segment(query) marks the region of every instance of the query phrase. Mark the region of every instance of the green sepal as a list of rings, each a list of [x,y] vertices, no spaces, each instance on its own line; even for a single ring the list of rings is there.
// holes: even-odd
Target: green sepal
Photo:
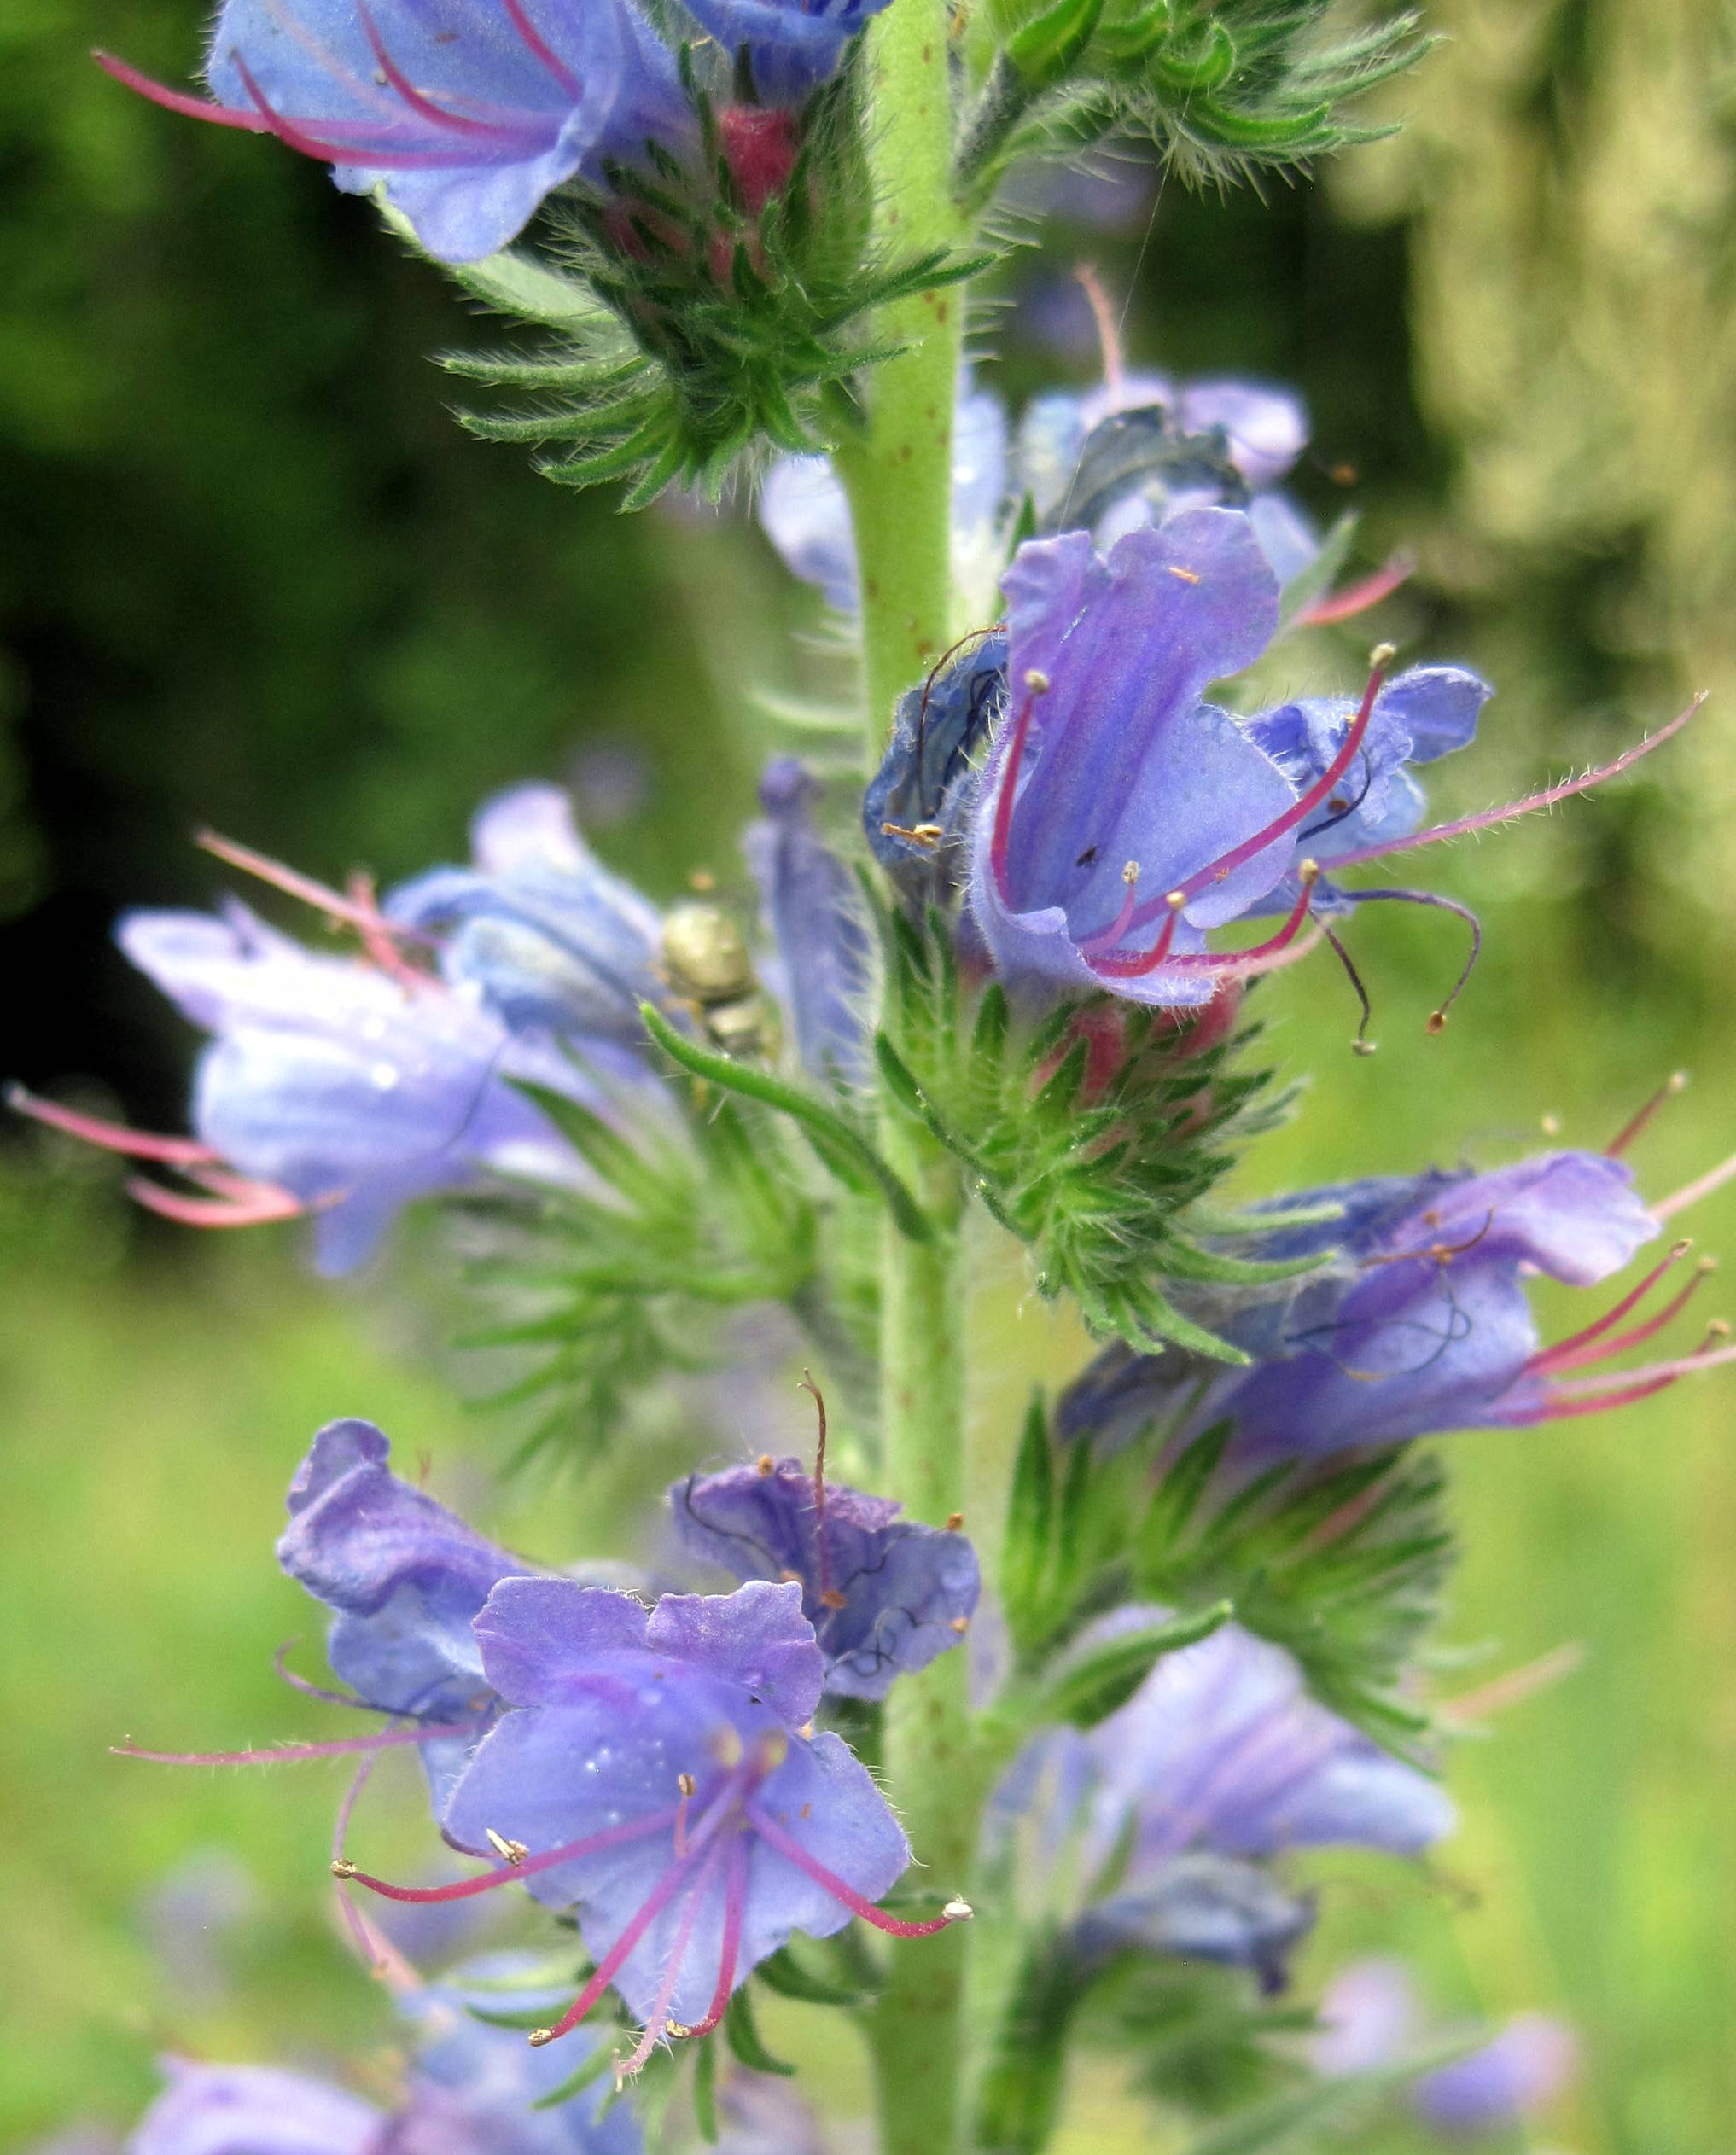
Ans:
[[[1005,57],[1026,83],[1044,89],[1071,71],[1089,41],[1104,9],[1104,0],[1052,0],[1007,35],[1003,49]]]
[[[793,2076],[798,2069],[793,2065],[778,2059],[766,2051],[758,2034],[748,1987],[744,1985],[735,1991],[725,2011],[723,2025],[731,2052],[740,2063],[752,2071],[782,2076]]]
[[[650,1003],[639,1006],[646,1029],[670,1058],[703,1081],[759,1102],[786,1115],[801,1128],[824,1166],[859,1193],[877,1192],[886,1203],[901,1232],[912,1240],[926,1241],[933,1235],[931,1225],[901,1179],[868,1141],[819,1100],[763,1070],[705,1048],[679,1034]]]
[[[1160,1660],[1210,1636],[1234,1616],[1234,1604],[1225,1599],[1204,1609],[1119,1636],[1069,1663],[1047,1680],[1036,1699],[1037,1718],[1044,1722],[1067,1722],[1084,1729],[1096,1726],[1133,1698]]]
[[[797,1961],[788,1945],[757,1964],[754,1972],[756,1978],[778,1995],[802,2002],[839,2008],[860,2008],[871,2001],[871,1994],[860,1989],[848,1989],[813,1976]]]
[[[714,2037],[707,2037],[699,2042],[694,2066],[692,2096],[697,2129],[702,2140],[708,2146],[716,2146],[719,2135],[716,2101],[716,2049]]]

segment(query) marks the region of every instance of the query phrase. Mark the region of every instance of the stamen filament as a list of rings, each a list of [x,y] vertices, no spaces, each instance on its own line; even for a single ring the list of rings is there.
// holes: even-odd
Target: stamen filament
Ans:
[[[1656,1386],[1736,1360],[1736,1344],[1707,1351],[1704,1348],[1691,1355],[1624,1372],[1611,1372],[1595,1377],[1576,1380],[1552,1388],[1554,1397],[1569,1400],[1602,1398],[1613,1406],[1627,1396],[1626,1393],[1612,1393],[1610,1388],[1640,1383]]]
[[[413,111],[438,125],[465,133],[494,137],[501,131],[490,124],[451,113],[417,89],[403,73],[391,56],[365,0],[353,0],[365,36],[380,69],[393,90]]]
[[[1665,1103],[1685,1090],[1688,1081],[1687,1072],[1679,1070],[1673,1073],[1642,1105],[1605,1149],[1606,1157],[1621,1157],[1646,1129]]]
[[[792,1863],[853,1914],[889,1935],[904,1938],[931,1936],[966,1918],[945,1913],[936,1919],[919,1923],[907,1923],[874,1906],[845,1881],[812,1856],[795,1839],[756,1803],[749,1803],[746,1808],[747,1820],[766,1843]]]
[[[1471,931],[1471,948],[1460,972],[1446,997],[1429,1016],[1425,1028],[1431,1036],[1443,1030],[1450,1011],[1467,985],[1479,959],[1482,947],[1482,929],[1477,916],[1469,906],[1441,894],[1401,888],[1349,890],[1338,894],[1353,904],[1387,901],[1413,903],[1451,912],[1465,922]]]
[[[260,115],[171,89],[101,49],[94,49],[90,56],[112,79],[165,109],[219,125],[257,133],[272,131],[270,120]]]
[[[745,1841],[737,1835],[728,1843],[728,1870],[724,1925],[717,1985],[705,2018],[685,2030],[689,2038],[699,2038],[711,2033],[722,2021],[734,1989],[743,1921],[748,1869],[748,1851]]]
[[[1123,958],[1085,957],[1087,967],[1103,979],[1124,979],[1142,977],[1156,970],[1167,961],[1185,900],[1182,890],[1168,893],[1164,902],[1169,908],[1152,949],[1135,958]],[[1081,945],[1082,954],[1089,946]]]
[[[1618,1325],[1688,1251],[1692,1242],[1685,1239],[1675,1243],[1663,1258],[1651,1268],[1636,1284],[1605,1313],[1576,1333],[1533,1355],[1524,1366],[1523,1375],[1541,1373],[1571,1362],[1586,1348]]]
[[[1287,948],[1294,941],[1308,917],[1319,871],[1317,863],[1306,859],[1297,871],[1301,888],[1296,900],[1281,928],[1272,937],[1242,952],[1185,953],[1170,961],[1178,970],[1237,970],[1250,965],[1255,970],[1262,970],[1259,962]]]
[[[1558,1373],[1565,1369],[1588,1366],[1597,1362],[1611,1360],[1646,1343],[1666,1329],[1677,1318],[1715,1267],[1713,1261],[1706,1258],[1697,1267],[1693,1277],[1651,1319],[1593,1348],[1550,1363],[1550,1373]]]
[[[386,919],[374,906],[347,899],[330,888],[259,852],[207,829],[195,834],[195,843],[202,850],[366,935],[374,932],[419,943],[429,941],[418,932]]]
[[[1296,626],[1331,626],[1353,618],[1379,603],[1407,581],[1416,569],[1416,556],[1407,550],[1393,554],[1381,569],[1325,596],[1302,609],[1295,617]]]
[[[583,89],[580,79],[556,55],[529,19],[521,0],[502,0],[504,11],[521,42],[564,91],[576,98]]]
[[[14,1111],[113,1153],[178,1167],[216,1163],[222,1156],[210,1147],[195,1139],[138,1131],[108,1120],[84,1114],[33,1093],[20,1083],[9,1084],[4,1091],[4,1104]]]
[[[379,1732],[371,1734],[312,1744],[294,1744],[242,1751],[179,1754],[143,1749],[128,1741],[110,1747],[111,1755],[180,1765],[244,1765],[286,1762],[372,1753],[391,1747],[416,1744],[475,1733],[484,1724],[474,1720],[462,1722]]]
[[[541,2047],[568,2033],[583,2019],[607,1989],[649,1926],[689,1875],[694,1858],[672,1864],[599,1964],[588,1983],[555,2024],[532,2031],[528,2039],[533,2047]]]
[[[669,2011],[714,1873],[728,1852],[730,1843],[718,1841],[712,1845],[694,1878],[651,2011],[633,2051],[617,2070],[617,2082],[623,2082],[638,2073],[668,2027]]]
[[[671,1825],[675,1814],[672,1808],[514,1862],[506,1862],[485,1873],[433,1888],[411,1888],[395,1885],[346,1865],[337,1874],[393,1901],[417,1904],[440,1903],[468,1898],[606,1849],[648,1837]]]
[[[173,1191],[143,1177],[132,1177],[125,1185],[127,1196],[145,1209],[181,1225],[205,1228],[242,1228],[300,1216],[309,1209],[289,1193],[268,1185],[258,1185],[253,1197],[194,1197]]]
[[[293,1640],[278,1647],[273,1657],[274,1674],[285,1684],[305,1695],[324,1703],[365,1710],[379,1710],[368,1708],[366,1702],[357,1696],[317,1685],[288,1667],[285,1657],[300,1641]]]
[[[1500,807],[1429,828],[1404,837],[1378,842],[1337,857],[1334,869],[1343,869],[1500,824],[1590,789],[1617,777],[1665,743],[1697,713],[1707,698],[1704,691],[1656,734],[1646,737],[1610,763]]]
[[[1010,828],[1015,801],[1015,795],[1035,700],[1035,692],[1028,693],[1017,716],[1002,773],[991,842],[991,867],[998,894],[1011,906],[1007,877]]]
[[[1698,1179],[1650,1208],[1654,1217],[1660,1220],[1667,1220],[1712,1194],[1736,1177],[1736,1153]]]

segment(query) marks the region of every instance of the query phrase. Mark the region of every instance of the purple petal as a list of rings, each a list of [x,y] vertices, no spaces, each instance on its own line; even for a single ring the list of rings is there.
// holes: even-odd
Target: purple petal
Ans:
[[[597,1654],[644,1648],[649,1614],[628,1594],[557,1578],[504,1580],[476,1618],[475,1629],[484,1670],[495,1690],[516,1706],[568,1704],[582,1690]]]
[[[173,2058],[163,2061],[168,2085],[146,2113],[128,2143],[129,2155],[364,2155],[385,2122],[381,2112],[358,2097],[304,2075],[265,2066],[209,2065]]]

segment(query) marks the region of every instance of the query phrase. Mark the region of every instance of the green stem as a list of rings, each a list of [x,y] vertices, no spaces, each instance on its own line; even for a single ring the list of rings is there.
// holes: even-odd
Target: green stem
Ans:
[[[836,457],[851,505],[860,579],[868,762],[877,763],[898,696],[922,678],[951,641],[952,434],[965,299],[956,285],[888,306],[876,323],[877,337],[904,348],[871,375],[865,427]],[[892,1094],[883,1093],[880,1156],[927,1214],[933,1231],[921,1241],[890,1230],[883,1236],[880,1388],[887,1485],[915,1518],[937,1525],[964,1509],[965,1481],[962,1187],[958,1163]],[[870,138],[878,243],[894,259],[958,246],[964,236],[949,188],[954,134],[948,73],[948,0],[895,0],[869,30]],[[958,2155],[964,2144],[964,2004],[970,1925],[894,1948],[890,1975],[869,2024],[879,2103],[882,2155]],[[982,1773],[970,1718],[965,1652],[958,1650],[894,1685],[884,1714],[885,1770],[926,1885],[947,1896],[966,1890],[975,1854]],[[888,1011],[886,1027],[898,1045],[903,1014]]]
[[[928,671],[950,640],[950,512],[952,415],[963,342],[964,288],[954,285],[888,306],[876,322],[877,336],[905,347],[871,373],[866,427],[834,457],[850,499],[861,579],[864,657],[871,762],[877,760],[898,696]],[[871,159],[875,179],[877,242],[895,259],[958,246],[963,234],[948,182],[952,151],[947,0],[896,0],[871,26],[868,43]]]

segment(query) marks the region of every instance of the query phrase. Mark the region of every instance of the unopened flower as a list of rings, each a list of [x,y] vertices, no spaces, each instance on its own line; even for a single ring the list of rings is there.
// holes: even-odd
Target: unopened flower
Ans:
[[[1280,1260],[1319,1255],[1328,1261],[1272,1296],[1212,1311],[1213,1324],[1254,1360],[1248,1369],[1203,1371],[1180,1355],[1142,1356],[1110,1348],[1069,1391],[1057,1418],[1061,1434],[1116,1447],[1152,1426],[1179,1442],[1226,1418],[1235,1425],[1233,1459],[1242,1469],[1270,1456],[1324,1454],[1472,1427],[1523,1427],[1625,1403],[1729,1356],[1727,1348],[1636,1367],[1604,1367],[1651,1342],[1675,1320],[1710,1268],[1696,1265],[1675,1292],[1663,1291],[1691,1248],[1680,1241],[1599,1316],[1558,1342],[1542,1344],[1529,1304],[1529,1281],[1539,1273],[1581,1288],[1611,1278],[1660,1232],[1625,1162],[1603,1155],[1567,1150],[1541,1155],[1486,1174],[1433,1172],[1416,1178],[1378,1178],[1308,1191],[1286,1203],[1338,1208],[1337,1218],[1255,1238],[1259,1255]]]
[[[743,849],[760,889],[763,919],[774,944],[775,968],[767,979],[786,1007],[802,1066],[821,1079],[861,1079],[865,1074],[865,1012],[870,984],[870,943],[854,878],[814,827],[812,809],[822,789],[797,759],[780,756],[766,766],[758,792],[763,815],[743,833]]]
[[[963,1534],[899,1517],[900,1504],[825,1481],[792,1457],[687,1476],[669,1492],[677,1533],[684,1548],[748,1580],[795,1581],[824,1659],[826,1689],[835,1694],[872,1700],[885,1698],[897,1675],[919,1669],[962,1640],[980,1596],[980,1571],[976,1552]]]
[[[626,2071],[635,2071],[666,2036],[705,2033],[717,2026],[737,1984],[796,1930],[828,1937],[857,1915],[897,1936],[925,1936],[969,1913],[960,1905],[927,1922],[906,1923],[873,1907],[908,1865],[909,1846],[871,1777],[836,1734],[807,1733],[822,1693],[824,1665],[796,1584],[748,1583],[729,1597],[664,1596],[651,1611],[627,1596],[565,1580],[511,1578],[497,1586],[475,1626],[486,1678],[510,1706],[465,1768],[442,1822],[448,1840],[480,1855],[508,1849],[498,1869],[446,1888],[391,1888],[341,1863],[338,1873],[400,1900],[450,1901],[522,1879],[539,1900],[575,1916],[597,1971],[572,2004],[532,2041],[551,2041],[576,2025],[612,1983],[645,2026]]]
[[[556,787],[528,783],[487,801],[471,824],[473,867],[432,869],[387,894],[382,909],[387,920],[436,941],[443,976],[455,987],[469,987],[515,1033],[530,1030],[637,1044],[643,1037],[639,1005],[663,999],[656,964],[661,921],[656,909],[627,882],[603,868],[574,828],[568,797]]]
[[[554,189],[576,178],[600,183],[607,160],[643,163],[648,140],[680,151],[695,135],[673,61],[626,0],[443,0],[437,9],[399,0],[226,0],[213,32],[204,73],[214,102],[166,89],[106,56],[102,63],[120,80],[166,108],[233,128],[273,134],[296,151],[329,164],[341,189],[363,195],[380,185],[432,255],[456,263],[481,259],[507,245]]]

